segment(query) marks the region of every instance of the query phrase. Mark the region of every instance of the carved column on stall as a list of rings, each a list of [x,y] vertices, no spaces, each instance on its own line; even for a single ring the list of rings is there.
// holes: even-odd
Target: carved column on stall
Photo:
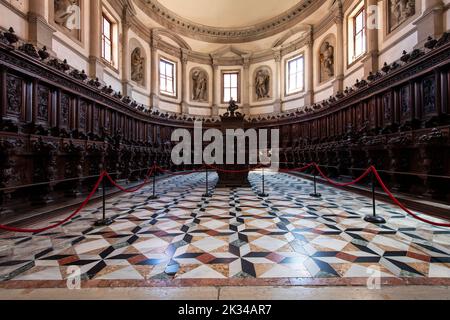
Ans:
[[[445,6],[442,0],[424,0],[425,9],[421,17],[413,23],[417,26],[418,44],[417,42],[416,48],[422,48],[428,37],[439,38],[442,34],[444,30],[444,10]],[[418,8],[415,9],[418,10]]]
[[[187,66],[188,60],[188,55],[189,53],[187,49],[182,48],[181,51],[181,62],[182,66],[181,71],[181,112],[183,114],[189,114],[188,97],[189,91],[186,87],[188,84]]]
[[[217,80],[219,76],[219,65],[216,59],[217,58],[212,57],[212,66],[213,74],[212,79],[213,77],[212,96],[212,103],[213,101],[212,110],[212,116],[218,116],[219,114],[219,108],[218,106],[220,102],[217,100],[220,99],[220,95],[217,89],[218,88],[216,84],[218,80]]]
[[[378,12],[376,9],[378,0],[368,0],[367,3],[368,8],[367,21],[367,54],[363,61],[364,65],[364,76],[366,79],[370,72],[375,73],[379,70],[378,57],[379,57],[378,38],[378,32],[377,23],[381,23],[377,20],[379,20]]]
[[[56,29],[48,23],[48,14],[46,14],[46,9],[49,10],[49,1],[45,0],[33,0],[29,2],[28,23],[29,21],[28,30],[28,39],[32,44],[37,46],[41,48],[45,46],[52,54],[52,45],[53,35],[56,31]]]
[[[336,77],[333,83],[334,93],[335,94],[343,91],[344,69],[344,20],[342,4],[340,0],[336,2],[334,21],[337,27],[336,48],[337,48],[336,53]]]
[[[157,108],[159,104],[159,88],[158,90],[159,83],[158,74],[159,70],[158,51],[158,47],[160,39],[158,35],[152,34],[151,43],[151,108]]]
[[[135,11],[127,5],[125,5],[123,10],[122,19],[122,34],[121,36],[122,40],[121,42],[122,46],[121,51],[122,49],[122,88],[123,96],[127,96],[132,97],[132,86],[130,83],[130,65],[131,65],[129,49],[129,41],[128,37],[129,31],[131,25],[130,18],[135,15]]]
[[[249,70],[250,64],[250,54],[246,54],[242,56],[243,58],[243,91],[244,89],[243,96],[243,112],[246,116],[250,114],[250,80]]]
[[[312,30],[312,26],[311,29],[309,36],[308,34],[307,47],[307,56],[306,67],[307,71],[306,86],[307,89],[305,97],[305,105],[312,105],[314,102],[314,76],[313,71],[314,59],[314,55],[313,50],[314,42]]]
[[[273,53],[276,67],[275,66],[275,71],[274,92],[274,97],[275,99],[273,107],[274,111],[272,112],[277,113],[281,112],[281,95],[282,97],[281,88],[281,58],[282,58],[281,54],[281,50],[280,48],[276,48]]]
[[[101,60],[101,27],[102,11],[101,0],[92,0],[88,1],[90,8],[90,35],[89,39],[90,43],[89,64],[89,76],[94,79],[97,78],[101,81],[103,81],[104,66]]]

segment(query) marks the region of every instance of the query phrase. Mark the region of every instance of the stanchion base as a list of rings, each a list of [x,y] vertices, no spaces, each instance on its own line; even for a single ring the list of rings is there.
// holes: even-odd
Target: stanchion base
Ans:
[[[316,198],[320,198],[323,196],[319,193],[311,193],[310,196]]]
[[[382,217],[380,216],[368,215],[363,219],[367,222],[368,222],[376,224],[382,224],[386,223],[386,220]]]
[[[207,198],[213,197],[212,196],[212,194],[210,193],[206,193],[202,195],[202,197]]]
[[[106,218],[104,219],[103,219],[96,221],[94,225],[97,226],[108,226],[110,225],[115,221],[110,218]]]
[[[259,193],[258,196],[259,197],[265,198],[269,197],[269,194],[265,193]]]
[[[154,200],[159,199],[159,196],[155,195],[151,195],[153,196],[149,196],[148,199],[149,200]]]

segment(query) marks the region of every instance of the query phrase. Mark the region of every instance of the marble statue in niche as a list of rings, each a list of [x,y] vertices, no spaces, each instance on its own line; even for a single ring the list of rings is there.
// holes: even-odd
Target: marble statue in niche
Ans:
[[[54,21],[58,26],[63,27],[65,32],[79,39],[81,26],[81,19],[80,0],[54,0]]]
[[[321,47],[320,50],[320,68],[321,82],[326,81],[333,77],[334,75],[334,47],[327,41],[325,41]]]
[[[193,101],[202,102],[206,102],[208,99],[207,94],[208,78],[207,73],[203,70],[202,70],[197,69],[192,72],[192,99]]]
[[[143,57],[141,52],[141,48],[137,47],[133,51],[131,55],[131,80],[141,85],[144,85],[145,73],[144,75],[145,69],[145,58]]]
[[[258,100],[264,99],[266,98],[270,98],[270,71],[266,69],[260,69],[260,70],[256,72],[255,81],[255,93]]]
[[[409,18],[415,14],[415,0],[390,0],[388,9],[389,11],[389,30],[391,31],[393,30]]]

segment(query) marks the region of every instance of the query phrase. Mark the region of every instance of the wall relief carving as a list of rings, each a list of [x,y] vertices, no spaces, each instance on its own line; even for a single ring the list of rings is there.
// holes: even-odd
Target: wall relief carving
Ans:
[[[416,0],[389,0],[388,3],[389,29],[389,33],[395,29],[405,21],[416,13]]]
[[[192,101],[201,102],[207,102],[208,100],[208,75],[206,71],[202,69],[196,68],[191,71],[191,83]]]
[[[255,73],[254,84],[255,82],[255,90],[254,92],[256,100],[262,100],[267,99],[271,97],[271,73],[270,69],[266,67],[263,67],[256,70]]]
[[[131,55],[131,80],[141,85],[145,85],[145,57],[142,56],[142,53],[141,48],[137,47],[133,51]]]
[[[334,63],[335,59],[334,52],[334,42],[335,44],[334,38],[326,39],[320,47],[319,55],[320,63],[319,61],[320,73],[320,82],[326,81],[334,77],[335,73],[334,69],[336,68]]]
[[[53,13],[54,21],[56,25],[62,28],[63,32],[77,39],[77,40],[81,40],[81,9],[81,0],[54,0],[53,5]]]

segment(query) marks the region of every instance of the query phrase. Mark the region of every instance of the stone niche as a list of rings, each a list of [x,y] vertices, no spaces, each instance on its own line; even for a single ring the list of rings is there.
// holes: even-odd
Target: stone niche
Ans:
[[[387,3],[388,28],[389,32],[392,32],[408,19],[416,14],[416,0],[388,0]]]
[[[319,68],[319,83],[325,82],[331,79],[335,76],[335,49],[336,41],[334,35],[328,35],[323,41],[319,48],[319,55],[318,53],[319,60],[318,64]]]
[[[272,96],[272,73],[271,69],[267,66],[261,66],[255,70],[253,76],[254,86],[253,93],[254,97],[253,101],[261,101],[270,99]]]
[[[130,75],[131,80],[135,82],[139,85],[141,86],[145,86],[145,64],[146,60],[144,54],[144,50],[140,47],[135,47],[131,53],[130,60],[130,67],[131,77]]]
[[[203,68],[195,67],[190,72],[190,85],[191,101],[198,102],[207,103],[209,99],[209,77],[207,72]]]
[[[50,2],[50,12],[53,17],[51,17],[54,25],[62,32],[74,39],[81,41],[82,17],[82,0],[54,0]]]

